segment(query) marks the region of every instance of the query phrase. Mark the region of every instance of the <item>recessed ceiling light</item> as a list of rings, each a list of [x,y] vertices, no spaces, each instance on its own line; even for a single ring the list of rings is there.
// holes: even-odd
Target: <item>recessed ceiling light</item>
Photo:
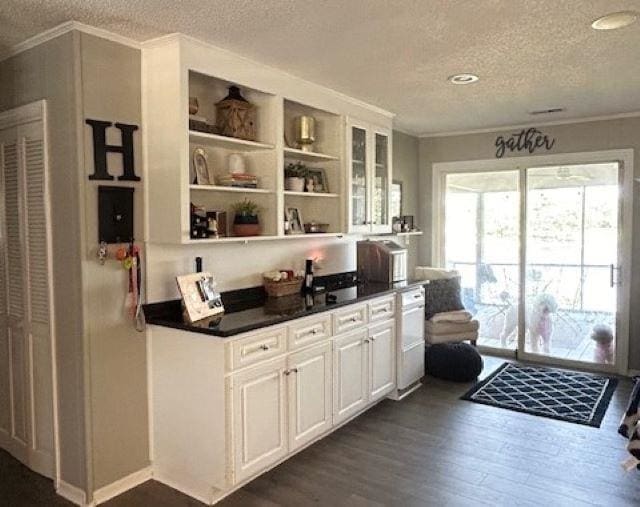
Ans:
[[[451,75],[448,79],[452,84],[463,85],[470,84],[478,81],[479,77],[477,75],[466,73]]]
[[[631,11],[621,11],[619,12],[611,13],[594,20],[591,25],[593,29],[600,30],[612,30],[625,27],[635,22],[638,17],[638,13]]]

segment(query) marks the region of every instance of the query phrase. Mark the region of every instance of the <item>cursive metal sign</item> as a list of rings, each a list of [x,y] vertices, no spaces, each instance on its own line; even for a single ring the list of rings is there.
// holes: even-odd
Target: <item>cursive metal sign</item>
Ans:
[[[507,151],[512,152],[528,151],[531,155],[537,150],[541,148],[547,150],[551,150],[555,144],[555,138],[551,138],[534,127],[528,129],[523,129],[519,132],[511,134],[508,138],[501,135],[497,137],[495,142],[496,150],[495,154],[497,158],[502,158]]]

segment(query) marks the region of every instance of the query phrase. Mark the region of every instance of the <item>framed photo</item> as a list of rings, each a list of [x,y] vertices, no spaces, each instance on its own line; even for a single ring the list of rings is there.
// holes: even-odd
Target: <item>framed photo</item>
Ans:
[[[212,185],[215,183],[209,172],[208,161],[206,151],[202,148],[196,148],[193,152],[193,168],[194,176],[193,180],[195,184],[202,185]]]
[[[329,193],[329,189],[328,182],[326,175],[325,170],[321,168],[309,168],[307,178],[311,180],[313,184],[313,192],[320,193]]]
[[[287,209],[287,215],[289,222],[289,234],[304,234],[304,229],[301,214],[299,208],[291,207]]]
[[[220,295],[215,289],[216,284],[211,274],[206,272],[177,276],[177,283],[185,304],[188,320],[193,323],[208,317],[224,312],[224,309]]]

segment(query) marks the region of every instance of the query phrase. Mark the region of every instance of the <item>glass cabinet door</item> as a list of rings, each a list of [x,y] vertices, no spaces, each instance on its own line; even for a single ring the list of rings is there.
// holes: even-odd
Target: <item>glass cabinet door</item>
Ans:
[[[390,225],[389,214],[389,193],[390,189],[389,172],[389,136],[376,132],[375,135],[375,163],[373,173],[372,214],[372,222],[375,229],[380,229],[385,228]]]
[[[352,127],[351,166],[351,224],[353,228],[362,228],[367,226],[367,188],[368,184],[367,165],[367,133],[365,129],[357,127]]]

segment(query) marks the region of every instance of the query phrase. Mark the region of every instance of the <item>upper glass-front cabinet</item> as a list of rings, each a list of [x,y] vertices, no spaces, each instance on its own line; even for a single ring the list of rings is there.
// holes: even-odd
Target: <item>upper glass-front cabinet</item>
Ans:
[[[349,232],[374,233],[384,233],[391,232],[390,205],[391,161],[390,132],[373,126],[349,121],[347,128],[348,136],[350,176],[349,193]]]

